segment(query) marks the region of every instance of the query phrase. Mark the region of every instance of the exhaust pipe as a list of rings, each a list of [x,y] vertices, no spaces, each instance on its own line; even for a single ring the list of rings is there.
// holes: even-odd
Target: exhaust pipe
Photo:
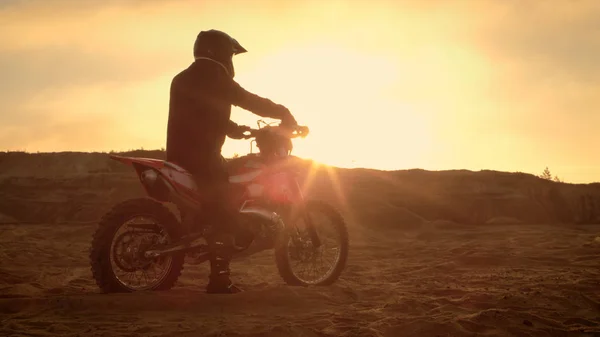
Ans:
[[[271,234],[276,234],[283,230],[285,226],[281,217],[281,216],[274,212],[269,211],[262,208],[254,207],[251,206],[246,208],[241,208],[240,213],[244,214],[253,215],[257,216],[267,221],[269,230],[271,231]]]
[[[161,249],[150,250],[145,252],[144,255],[147,258],[155,258],[177,252],[191,250],[207,244],[206,239],[199,233],[182,240],[171,244]],[[261,208],[253,207],[247,207],[240,210],[241,214],[253,215],[259,217],[267,223],[267,228],[268,230],[267,237],[272,239],[285,228],[283,221],[278,214]],[[255,241],[250,246],[250,247],[238,254],[234,254],[234,259],[252,255],[256,253],[273,247],[272,242],[259,242]],[[171,189],[173,188],[167,182],[167,186]],[[172,194],[176,197],[176,192]]]
[[[262,208],[252,207],[249,207],[240,209],[241,214],[253,215],[260,218],[266,222],[268,232],[266,238],[255,239],[248,248],[235,254],[232,259],[235,260],[253,255],[260,252],[274,248],[275,238],[280,232],[284,230],[285,226],[281,217],[277,213],[266,210]]]

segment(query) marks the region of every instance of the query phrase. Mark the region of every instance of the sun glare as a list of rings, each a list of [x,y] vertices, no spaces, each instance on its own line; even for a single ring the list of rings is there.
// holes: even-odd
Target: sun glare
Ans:
[[[375,165],[379,167],[392,168],[414,164],[429,150],[430,132],[427,119],[408,105],[403,105],[386,96],[399,74],[398,66],[385,56],[373,55],[330,44],[312,44],[282,51],[263,57],[261,61],[241,70],[237,80],[249,90],[285,105],[294,113],[300,123],[308,125],[311,129],[311,135],[306,139],[295,141],[295,155],[307,157],[326,164],[346,167]],[[257,117],[247,112],[235,109],[232,117],[240,122],[253,125]],[[224,150],[230,153],[243,151],[243,145],[229,140]],[[401,152],[403,159],[386,157],[385,152],[395,155]]]
[[[221,29],[236,37],[249,52],[235,57],[236,79],[245,89],[289,107],[300,123],[311,127],[310,137],[294,141],[294,154],[333,166],[387,169],[421,168],[435,171],[451,168],[517,170],[536,172],[547,165],[578,181],[596,179],[597,163],[574,149],[594,141],[596,87],[559,76],[588,76],[592,73],[579,71],[589,64],[587,54],[559,52],[559,48],[590,45],[579,40],[552,43],[565,37],[543,32],[564,25],[584,31],[585,25],[572,25],[576,17],[589,20],[589,11],[570,6],[566,18],[560,5],[541,10],[532,6],[544,19],[534,26],[519,17],[517,8],[499,1],[458,3],[378,0],[284,1],[267,0],[183,1],[82,2],[76,7],[69,1],[22,1],[0,8],[0,19],[6,28],[0,33],[6,64],[15,63],[4,90],[3,147],[39,151],[102,151],[165,147],[170,80],[192,62],[192,43],[199,30]],[[224,156],[249,153],[250,143],[228,139],[223,149]],[[235,107],[231,118],[240,124],[255,126],[258,116]],[[550,142],[555,142],[542,164],[536,154]],[[73,142],[74,136],[95,132],[83,141]],[[554,57],[563,65],[549,66]],[[553,136],[562,131],[561,141]],[[538,114],[552,116],[540,120]],[[524,41],[539,41],[530,46]],[[586,118],[574,118],[574,112]]]

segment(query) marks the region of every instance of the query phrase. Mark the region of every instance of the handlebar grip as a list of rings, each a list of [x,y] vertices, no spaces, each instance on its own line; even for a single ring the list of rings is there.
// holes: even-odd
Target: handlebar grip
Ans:
[[[302,136],[305,136],[309,134],[309,128],[306,126],[299,126],[297,129],[298,134]]]

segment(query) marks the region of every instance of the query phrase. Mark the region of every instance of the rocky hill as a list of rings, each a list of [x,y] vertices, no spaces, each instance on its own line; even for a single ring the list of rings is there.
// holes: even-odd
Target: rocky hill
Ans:
[[[488,222],[519,223],[587,223],[600,221],[600,184],[571,184],[548,181],[529,174],[488,171],[473,172],[465,170],[443,171],[408,170],[396,171],[381,171],[365,169],[343,169],[324,166],[313,167],[313,179],[308,179],[311,166],[310,161],[301,161],[298,165],[303,169],[305,181],[311,180],[309,194],[336,204],[350,219],[367,227],[415,226],[432,221],[469,224],[484,224]],[[144,195],[133,169],[110,159],[106,153],[45,153],[35,154],[11,152],[0,154],[0,222],[94,222],[114,204],[122,200]],[[164,159],[164,151],[134,151],[121,154]]]

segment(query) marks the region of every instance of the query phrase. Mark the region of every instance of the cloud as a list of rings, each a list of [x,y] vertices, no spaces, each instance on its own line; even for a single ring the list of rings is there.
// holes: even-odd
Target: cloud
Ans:
[[[600,2],[592,0],[570,2],[548,1],[511,1],[489,1],[488,14],[482,16],[468,37],[470,43],[487,62],[492,70],[487,81],[482,81],[486,100],[501,109],[497,126],[517,137],[537,143],[538,150],[546,142],[554,150],[550,155],[568,156],[570,160],[585,160],[574,158],[579,154],[572,148],[580,148],[591,142],[600,142],[591,126],[600,124],[600,114],[596,113],[600,105],[600,57]]]
[[[48,115],[46,111],[21,110],[20,114],[9,125],[3,125],[0,135],[0,150],[58,151],[74,149],[74,144],[78,150],[93,150],[102,147],[115,145],[112,137],[120,128],[112,117],[108,115],[81,116],[77,117],[70,116]]]
[[[140,140],[139,130],[123,130],[126,126],[119,127],[119,121],[130,120],[140,112],[134,107],[141,106],[148,107],[149,102],[156,103],[155,96],[149,99],[135,89],[177,72],[191,60],[189,56],[171,48],[140,48],[137,39],[111,38],[110,11],[119,11],[125,2],[130,15],[132,6],[147,7],[151,3],[133,1],[127,2],[79,1],[34,1],[16,1],[0,7],[0,18],[7,29],[0,32],[0,99],[0,149],[20,149],[27,148],[32,150],[73,149],[78,147],[82,149],[115,148],[127,147],[127,142],[137,147]],[[120,21],[115,29],[127,23]],[[55,15],[61,9],[62,16]],[[169,76],[164,82],[169,85]],[[168,98],[168,91],[163,95]],[[129,114],[123,115],[129,109]]]
[[[134,148],[141,146],[157,148],[164,146],[164,132],[157,134],[156,130],[164,131],[166,125],[168,98],[168,76],[141,83],[133,81],[130,85],[114,86],[89,86],[67,89],[46,90],[38,99],[27,101],[9,114],[2,114],[3,122],[0,129],[0,150],[11,149],[25,149],[33,151],[54,151],[71,150],[82,151],[114,149],[119,150]]]
[[[495,8],[502,14],[484,24],[474,33],[476,45],[501,66],[505,63],[509,63],[525,76],[533,76],[537,78],[557,78],[592,83],[600,83],[600,65],[597,61],[600,57],[600,2],[592,0],[572,2],[520,2],[506,1],[501,7]]]
[[[576,150],[600,142],[592,126],[600,124],[600,61],[600,2],[595,0],[562,1],[471,0],[443,1],[358,0],[293,2],[232,0],[220,1],[33,0],[0,2],[0,112],[0,146],[57,147],[71,148],[80,145],[72,138],[90,136],[81,146],[111,147],[161,144],[164,128],[170,77],[191,63],[191,44],[198,29],[219,28],[233,33],[251,52],[237,60],[241,84],[260,94],[299,106],[345,113],[362,106],[377,120],[405,120],[384,107],[411,106],[409,111],[430,121],[438,140],[430,145],[441,153],[431,161],[437,164],[475,168],[538,165],[540,152],[552,169],[559,163],[591,168],[600,163]],[[326,50],[309,57],[299,52],[283,57],[286,51],[314,48],[321,44],[347,53],[336,54]],[[348,62],[357,51],[370,55],[364,62]],[[324,90],[312,94],[301,86],[310,86],[316,80]],[[367,87],[371,95],[348,94],[350,88]],[[349,88],[336,91],[338,81]],[[384,65],[390,60],[396,67]],[[344,116],[345,120],[359,117]]]
[[[158,77],[178,71],[168,55],[145,58],[137,55],[125,55],[115,56],[84,52],[76,49],[64,48],[46,48],[37,52],[19,51],[0,53],[0,72],[2,79],[0,83],[0,149],[23,149],[53,151],[59,149],[79,150],[116,149],[135,147],[149,141],[140,137],[140,129],[125,130],[133,118],[144,112],[133,110],[135,106],[143,105],[148,111],[159,110],[160,106],[149,106],[148,102],[156,103],[157,97],[148,98],[139,93],[127,97],[128,88],[144,87],[145,83],[152,83]],[[164,97],[168,100],[168,89],[164,89]],[[164,82],[168,86],[168,75]]]
[[[27,94],[34,94],[39,91],[49,88],[83,86],[93,84],[126,84],[132,81],[142,81],[173,70],[173,62],[170,54],[144,56],[123,54],[117,55],[111,51],[103,54],[86,52],[75,48],[60,47],[35,49],[5,52],[0,53],[0,70],[3,80],[0,84],[0,91],[7,97],[17,97],[21,99]]]

